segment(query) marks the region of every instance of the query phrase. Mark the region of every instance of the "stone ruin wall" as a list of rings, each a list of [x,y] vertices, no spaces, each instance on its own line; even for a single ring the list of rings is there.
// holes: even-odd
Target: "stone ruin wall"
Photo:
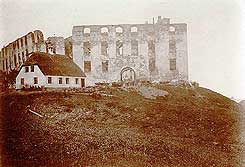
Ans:
[[[27,34],[21,37],[10,43],[6,46],[1,49],[0,62],[0,70],[3,71],[9,72],[12,70],[18,70],[18,69],[26,60],[31,52],[40,51],[45,51],[44,38],[43,33],[39,30],[35,30],[34,32],[30,32]]]
[[[45,40],[46,48],[46,52],[52,54],[56,54],[65,55],[65,42],[64,37],[59,37],[53,36],[55,37],[48,37],[46,41]]]
[[[72,48],[73,52],[73,60],[79,67],[85,71],[87,77],[88,85],[98,82],[107,82],[118,81],[120,78],[120,72],[123,67],[130,67],[134,69],[136,73],[136,78],[140,80],[161,81],[176,79],[181,79],[188,80],[188,63],[187,40],[187,24],[171,24],[169,19],[158,17],[157,23],[153,24],[132,24],[110,25],[94,25],[74,26],[72,32],[72,38],[73,44]],[[176,60],[176,69],[170,70],[170,61]],[[91,71],[87,70],[84,66],[85,62],[91,62]],[[107,64],[107,71],[102,65]]]

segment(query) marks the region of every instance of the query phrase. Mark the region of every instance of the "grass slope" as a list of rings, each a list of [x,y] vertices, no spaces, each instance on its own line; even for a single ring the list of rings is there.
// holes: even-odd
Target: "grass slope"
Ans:
[[[103,89],[104,93],[111,92],[115,97],[97,97],[76,93],[65,94],[61,92],[31,93],[14,93],[7,95],[1,97],[3,111],[1,111],[3,140],[2,163],[6,166],[93,166],[97,167],[120,166],[149,166],[174,167],[221,166],[223,167],[238,166],[239,162],[239,123],[238,119],[239,109],[239,105],[227,98],[221,95],[204,88],[196,88],[174,87],[163,85],[158,85],[157,88],[167,91],[169,95],[165,97],[158,97],[154,100],[144,98],[132,89],[128,91],[112,88],[107,88]],[[29,112],[29,109],[43,115],[45,117],[39,117]]]

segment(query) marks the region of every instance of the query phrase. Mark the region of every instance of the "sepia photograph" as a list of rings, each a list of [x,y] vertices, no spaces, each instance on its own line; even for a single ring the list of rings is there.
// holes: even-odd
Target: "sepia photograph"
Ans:
[[[245,2],[241,0],[81,0],[0,0],[0,167],[245,167]]]

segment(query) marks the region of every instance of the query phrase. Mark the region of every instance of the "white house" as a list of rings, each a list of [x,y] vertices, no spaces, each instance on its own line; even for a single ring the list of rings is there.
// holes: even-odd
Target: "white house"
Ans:
[[[19,72],[16,78],[16,89],[20,89],[24,87],[28,88],[32,86],[36,87],[57,88],[78,88],[85,87],[85,75],[83,71],[74,63],[70,57],[64,55],[52,54],[40,52],[33,52],[27,60],[21,67]]]

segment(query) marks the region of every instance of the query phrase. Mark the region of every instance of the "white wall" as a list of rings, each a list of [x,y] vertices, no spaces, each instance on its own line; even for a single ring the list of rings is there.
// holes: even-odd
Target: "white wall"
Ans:
[[[24,85],[27,86],[45,86],[46,82],[46,78],[42,72],[39,68],[38,65],[34,65],[34,72],[31,72],[31,66],[27,66],[29,67],[29,72],[25,72],[25,66],[24,66],[20,69],[19,73],[16,78],[16,89],[21,89],[22,85],[21,84],[21,78],[24,78]],[[38,77],[38,84],[34,84],[34,77]]]
[[[83,77],[79,77],[63,76],[49,76],[47,75],[45,79],[45,87],[50,88],[81,88],[81,78]],[[48,84],[48,77],[52,77],[52,83],[50,84]],[[59,78],[62,78],[62,84],[59,84]],[[69,84],[66,84],[66,78],[69,78]],[[78,84],[75,83],[75,78],[78,78]],[[85,85],[86,87],[86,82]]]
[[[38,66],[39,65],[34,65],[34,72],[30,72],[31,68],[31,66],[29,66],[29,72],[25,72],[25,67],[22,67],[19,73],[16,78],[16,89],[21,89],[22,87],[21,82],[21,78],[24,78],[24,83],[25,87],[35,86],[39,86],[39,87],[43,86],[49,88],[80,88],[81,86],[81,79],[82,77],[61,76],[45,76],[42,72]],[[38,84],[34,84],[34,77],[38,77]],[[48,84],[48,77],[52,77],[52,83],[50,84]],[[59,84],[59,78],[62,78],[62,84]],[[66,84],[66,78],[69,78],[69,84]],[[78,78],[78,84],[75,83],[75,78]],[[86,82],[85,85],[86,87]]]

